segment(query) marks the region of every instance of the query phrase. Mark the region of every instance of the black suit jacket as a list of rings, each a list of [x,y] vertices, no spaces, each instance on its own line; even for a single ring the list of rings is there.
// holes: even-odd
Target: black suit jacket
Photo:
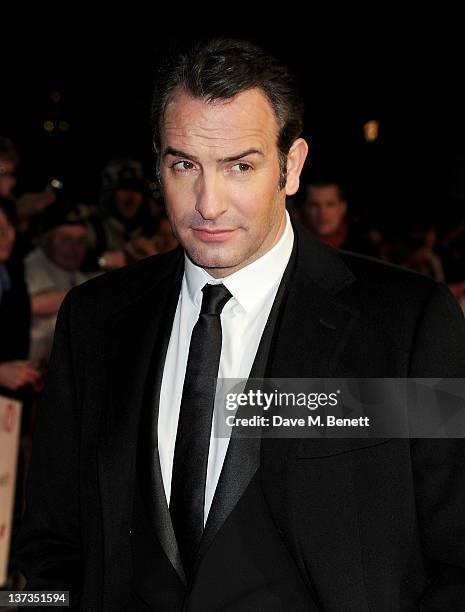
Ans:
[[[253,593],[235,600],[235,592],[241,589],[241,567],[262,568],[271,561],[260,557],[260,537],[280,555],[276,562],[288,577],[295,567],[296,604],[290,601],[287,609],[345,611],[463,610],[465,598],[465,450],[463,440],[427,440],[319,439],[240,441],[231,442],[209,516],[194,583],[186,586],[163,491],[156,444],[156,418],[163,361],[183,272],[183,255],[181,250],[149,258],[83,284],[68,293],[59,314],[50,368],[33,447],[25,517],[20,542],[20,564],[28,579],[27,589],[70,589],[74,603],[85,610],[123,610],[145,568],[134,574],[134,524],[147,523],[147,555],[155,555],[149,578],[157,589],[170,593],[173,610],[286,610],[286,603],[270,581],[270,598],[254,599]],[[462,377],[465,371],[465,328],[462,313],[445,286],[420,275],[322,245],[300,227],[296,227],[295,265],[281,285],[281,304],[265,346],[267,374],[274,377]],[[247,532],[247,517],[256,516],[256,532]],[[132,609],[150,609],[150,602],[137,607],[132,598]],[[238,551],[235,558],[228,558],[228,546]],[[149,550],[152,535],[157,549]]]

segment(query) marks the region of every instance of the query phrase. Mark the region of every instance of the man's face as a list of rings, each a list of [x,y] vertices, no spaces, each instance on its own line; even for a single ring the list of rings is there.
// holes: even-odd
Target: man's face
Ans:
[[[0,197],[10,197],[13,190],[16,184],[16,169],[14,165],[11,161],[4,159],[0,158]]]
[[[253,89],[239,94],[230,100],[210,103],[192,97],[183,90],[175,92],[167,107],[161,130],[160,175],[167,211],[174,233],[194,263],[207,269],[213,276],[224,277],[256,260],[277,242],[285,226],[285,190],[279,191],[278,126],[273,110],[265,96],[259,89]]]
[[[8,220],[5,214],[0,209],[0,263],[7,261],[10,257],[13,247],[15,239],[15,230]]]
[[[52,230],[49,246],[46,250],[48,255],[56,265],[65,270],[72,271],[78,270],[82,266],[86,252],[86,237],[87,233],[85,227],[78,225],[67,225],[55,228]]]
[[[322,237],[328,237],[333,235],[338,231],[340,227],[346,212],[346,205],[345,201],[341,199],[339,190],[336,185],[318,187],[310,187],[307,191],[307,198],[303,210],[305,222],[316,235]]]

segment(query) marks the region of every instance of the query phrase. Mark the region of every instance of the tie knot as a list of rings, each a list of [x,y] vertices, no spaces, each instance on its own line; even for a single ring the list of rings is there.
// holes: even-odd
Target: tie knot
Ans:
[[[200,315],[201,314],[220,315],[224,306],[232,296],[226,287],[222,284],[218,284],[214,285],[210,284],[206,284],[203,288],[203,297]]]

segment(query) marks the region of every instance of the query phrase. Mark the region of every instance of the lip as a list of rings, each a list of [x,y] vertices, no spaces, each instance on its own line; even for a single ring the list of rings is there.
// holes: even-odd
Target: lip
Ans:
[[[193,227],[192,229],[195,235],[203,241],[208,242],[218,242],[226,240],[230,237],[235,230],[226,228],[213,229],[209,229],[202,227],[197,228]]]

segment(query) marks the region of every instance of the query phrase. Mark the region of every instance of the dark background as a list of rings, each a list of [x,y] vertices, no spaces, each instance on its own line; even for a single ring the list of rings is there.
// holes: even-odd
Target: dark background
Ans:
[[[148,176],[153,176],[154,161],[151,144],[149,114],[153,74],[159,57],[177,41],[185,43],[210,35],[226,35],[252,39],[277,56],[297,74],[307,103],[305,136],[310,142],[310,156],[306,171],[307,178],[336,177],[344,187],[352,209],[372,224],[394,231],[412,219],[432,219],[439,228],[452,225],[465,217],[465,133],[463,49],[459,15],[389,12],[329,10],[326,15],[300,14],[294,6],[263,9],[262,17],[251,19],[249,4],[218,5],[208,13],[211,24],[198,16],[198,6],[172,3],[167,16],[149,14],[129,5],[115,16],[114,7],[96,21],[93,13],[41,14],[38,21],[26,10],[27,31],[19,20],[1,43],[1,95],[0,132],[14,140],[20,150],[21,164],[17,193],[43,189],[51,177],[63,179],[67,193],[78,201],[93,202],[98,196],[101,168],[112,156],[133,155],[143,160]],[[372,119],[379,121],[379,137],[374,143],[365,142],[363,124]],[[69,123],[68,132],[43,130],[46,120]],[[61,92],[59,103],[50,99],[53,91]]]

